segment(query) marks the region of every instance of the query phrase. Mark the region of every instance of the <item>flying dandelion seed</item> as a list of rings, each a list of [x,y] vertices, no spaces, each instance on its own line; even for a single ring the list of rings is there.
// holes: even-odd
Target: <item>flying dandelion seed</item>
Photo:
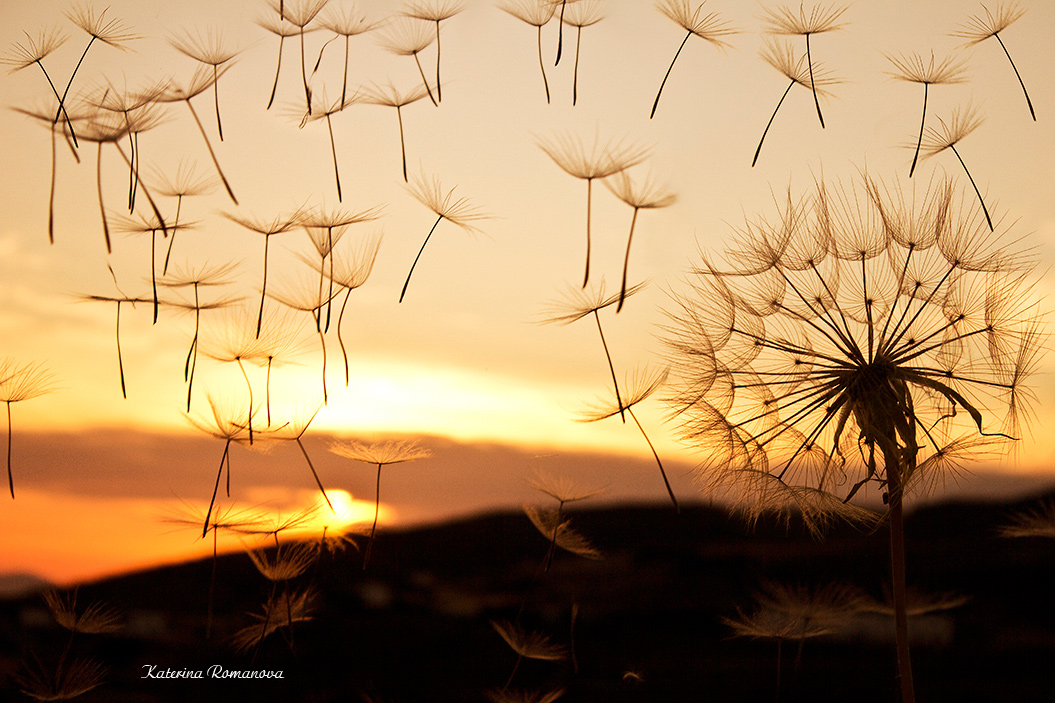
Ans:
[[[602,144],[598,135],[591,146],[587,147],[582,141],[568,134],[561,134],[549,141],[540,140],[537,145],[567,174],[587,182],[586,225],[586,261],[582,288],[586,287],[589,281],[591,246],[591,216],[592,184],[594,180],[606,178],[637,164],[644,160],[649,154],[650,149],[620,140],[610,140]]]
[[[241,51],[225,47],[221,32],[215,31],[194,34],[193,36],[189,33],[171,38],[170,43],[177,51],[203,64],[212,68],[212,78],[211,85],[214,95],[214,104],[219,140],[224,141],[219,102],[218,86],[221,75],[220,67],[228,68],[230,63]]]
[[[542,27],[550,21],[555,13],[556,5],[548,0],[514,0],[500,6],[501,9],[525,23],[536,28],[538,59],[548,105],[551,101],[551,97],[542,54]]]
[[[329,450],[337,455],[356,461],[377,466],[377,473],[375,493],[375,511],[369,539],[363,558],[363,569],[367,569],[375,536],[379,509],[381,472],[384,466],[409,462],[432,457],[432,452],[413,441],[389,441],[366,444],[356,441],[346,441],[332,443]]]
[[[740,30],[732,26],[716,13],[711,12],[701,16],[706,0],[692,10],[689,0],[661,0],[657,5],[657,9],[687,33],[678,48],[662,80],[650,113],[650,120],[654,117],[664,87],[677,60],[690,37],[695,36],[709,42],[721,51],[730,46],[723,38],[740,33]]]
[[[809,77],[809,86],[813,93],[816,108],[821,127],[825,127],[815,82],[810,43],[810,36],[842,29],[846,25],[837,21],[849,9],[849,5],[815,5],[808,13],[801,4],[797,13],[789,7],[780,7],[776,9],[767,9],[763,20],[767,26],[766,31],[771,34],[804,36],[805,40],[807,73]]]
[[[896,67],[896,72],[889,74],[898,80],[924,85],[924,94],[921,124],[912,163],[909,172],[909,178],[913,175],[920,152],[926,121],[926,111],[930,85],[954,84],[963,82],[965,69],[963,62],[949,57],[936,64],[933,52],[927,65],[919,55],[902,56],[896,57],[888,55],[888,60]]]
[[[464,5],[458,0],[412,0],[403,12],[405,16],[422,21],[435,23],[436,63],[436,103],[442,102],[442,85],[440,77],[441,54],[440,35],[440,23],[463,11]]]
[[[411,266],[401,291],[399,302],[403,301],[413,272],[429,240],[441,221],[446,220],[470,233],[480,231],[473,223],[490,217],[471,204],[467,198],[453,198],[455,187],[445,191],[436,177],[430,179],[423,174],[407,187],[411,194],[423,205],[432,211],[438,217],[429,231]]]
[[[767,42],[762,51],[762,58],[774,68],[785,76],[790,82],[778,102],[762,134],[752,160],[752,168],[756,164],[765,138],[782,104],[793,87],[797,84],[812,90],[815,96],[826,96],[830,94],[824,87],[836,84],[840,82],[819,64],[812,64],[808,67],[804,65],[803,57],[796,59],[792,48],[786,43]]]
[[[1,359],[0,364],[0,402],[5,402],[7,421],[7,469],[11,498],[15,497],[13,484],[12,463],[12,404],[32,399],[51,392],[54,388],[54,375],[41,364],[33,363],[19,366],[10,359]]]
[[[1036,121],[1034,108],[1023,80],[1005,44],[999,34],[1023,16],[1026,12],[1015,2],[1004,3],[999,4],[993,13],[984,4],[985,19],[977,15],[970,17],[966,24],[962,25],[960,29],[952,33],[952,36],[966,39],[964,46],[974,46],[992,37],[997,40],[1009,60],[1022,89],[1032,118]]]

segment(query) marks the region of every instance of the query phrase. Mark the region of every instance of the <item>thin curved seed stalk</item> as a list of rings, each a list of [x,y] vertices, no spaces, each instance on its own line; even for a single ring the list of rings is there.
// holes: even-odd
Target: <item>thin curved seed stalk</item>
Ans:
[[[613,383],[614,390],[621,419],[625,424],[625,419],[624,408],[620,394],[619,386],[612,359],[603,332],[599,316],[598,310],[594,308],[593,313],[609,367]]]
[[[539,65],[543,80],[547,103],[547,104],[551,104],[551,97],[542,54],[542,26],[540,25],[537,29],[537,42]]]
[[[275,77],[273,83],[272,90],[270,94],[268,102],[266,106],[266,110],[270,110],[274,102],[280,75],[282,62],[282,52],[284,45],[285,35],[280,35],[280,39],[279,43]]]
[[[998,33],[994,33],[994,35],[1010,62],[1022,89],[1032,118],[1036,122],[1036,117],[1033,105],[1023,80],[1009,52],[1003,42]]]
[[[662,80],[648,118],[652,119],[658,107],[658,103],[664,87],[678,57],[685,46],[688,40],[692,35],[692,31],[686,33],[685,37],[679,46]]]
[[[765,138],[773,122],[780,107],[790,91],[795,84],[795,81],[791,81],[778,102],[763,132],[753,157],[751,166],[754,167],[758,158]]]
[[[910,168],[909,177],[912,177],[918,160],[926,121],[926,112],[929,89],[929,83],[924,82],[924,96],[921,120],[921,124],[913,157],[913,160]]]
[[[822,130],[825,126],[814,79],[813,67],[810,50],[810,33],[805,33],[807,65],[809,71],[810,85],[814,100],[817,113]]]
[[[653,454],[661,474],[666,489],[674,507],[676,512],[680,513],[680,507],[670,484],[668,478],[657,451],[645,430],[631,408],[626,409],[634,421]]]
[[[563,36],[563,30],[565,10],[568,0],[561,0],[559,17],[558,18],[558,38],[555,62],[555,66],[559,65],[562,56]]]
[[[964,161],[956,149],[954,144],[949,146],[959,161],[976,193],[990,231],[994,231],[994,226],[982,195],[975,181],[969,172]]]
[[[573,69],[573,98],[572,105],[575,106],[577,102],[577,82],[580,54],[581,36],[582,26],[577,27],[576,40],[575,59]]]
[[[375,486],[375,510],[370,533],[364,555],[361,569],[366,570],[369,562],[375,537],[379,511],[380,484],[382,464],[378,462]]]
[[[439,223],[444,219],[441,214],[434,223],[432,227],[429,231],[413,262],[401,291],[399,299],[399,303],[402,302],[408,287],[413,272],[428,242]]]
[[[225,189],[234,204],[238,206],[238,200],[233,191],[221,167],[203,126],[189,98],[184,101],[187,105],[202,136],[208,151],[210,157]]]

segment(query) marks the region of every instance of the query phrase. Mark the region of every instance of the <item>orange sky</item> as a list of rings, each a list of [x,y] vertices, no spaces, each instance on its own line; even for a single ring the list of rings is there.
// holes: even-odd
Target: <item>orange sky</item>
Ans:
[[[254,23],[268,11],[265,2],[111,2],[107,13],[141,35],[123,51],[98,43],[89,50],[70,96],[139,90],[155,81],[188,77],[197,63],[172,48],[171,38],[215,36],[239,54],[218,84],[225,140],[219,141],[211,92],[193,102],[239,203],[235,205],[222,189],[184,200],[181,218],[199,225],[179,234],[172,251],[175,269],[232,264],[230,282],[202,294],[235,302],[229,309],[203,312],[200,352],[215,349],[237,316],[256,317],[264,240],[228,220],[223,213],[269,220],[302,207],[380,211],[379,219],[353,226],[336,251],[350,254],[364,239],[384,235],[372,275],[350,298],[341,332],[349,354],[348,382],[334,329],[327,334],[327,399],[306,436],[431,436],[525,452],[504,480],[457,503],[403,510],[393,490],[393,521],[519,502],[536,454],[612,454],[641,473],[608,477],[619,495],[664,497],[649,452],[636,428],[614,421],[576,423],[578,411],[612,393],[604,352],[591,318],[566,326],[541,323],[548,308],[581,279],[585,250],[585,184],[562,172],[537,145],[558,138],[620,140],[648,148],[648,156],[631,174],[652,177],[679,197],[671,207],[639,213],[629,278],[649,283],[619,314],[603,310],[604,332],[619,376],[664,363],[660,335],[669,294],[701,251],[717,251],[744,217],[771,210],[774,194],[806,191],[818,177],[850,183],[862,171],[904,187],[921,101],[919,86],[892,80],[886,54],[963,52],[969,81],[931,89],[930,115],[938,117],[971,102],[987,119],[961,148],[991,207],[1049,262],[1055,237],[1055,96],[1042,70],[1055,62],[1055,7],[1036,2],[1004,35],[1039,115],[1033,123],[1004,53],[992,41],[964,50],[949,33],[982,7],[974,2],[856,2],[844,16],[844,29],[812,38],[817,59],[841,79],[824,106],[827,127],[821,131],[807,90],[792,90],[773,123],[756,168],[749,158],[787,82],[761,59],[760,5],[710,0],[706,6],[740,29],[724,51],[691,37],[671,73],[654,119],[647,118],[657,89],[684,32],[647,2],[619,0],[604,2],[604,20],[582,30],[577,105],[571,106],[574,53],[546,69],[553,102],[545,103],[533,29],[484,0],[472,0],[442,27],[443,101],[435,108],[426,98],[403,109],[408,172],[434,178],[487,216],[473,233],[442,221],[424,250],[402,304],[398,293],[435,216],[409,193],[401,175],[396,115],[393,109],[358,102],[332,118],[343,194],[339,204],[325,121],[299,124],[304,112],[297,39],[286,40],[275,106],[267,110],[279,41]],[[82,301],[85,295],[150,297],[150,236],[112,232],[113,254],[104,249],[96,183],[95,144],[82,144],[79,164],[62,142],[57,152],[55,244],[47,244],[50,145],[47,130],[14,109],[0,111],[6,166],[0,175],[0,354],[18,364],[41,362],[56,376],[51,394],[13,405],[16,500],[0,517],[6,534],[47,535],[57,493],[78,474],[67,511],[93,524],[91,543],[113,552],[104,535],[117,531],[91,515],[118,511],[93,502],[124,496],[130,501],[206,500],[215,445],[187,422],[183,368],[193,333],[193,317],[163,305],[154,325],[149,304],[122,305],[121,344],[128,399],[120,396],[112,304]],[[322,404],[321,349],[308,313],[292,312],[289,324],[300,326],[297,352],[272,371],[272,402],[280,423],[308,416]],[[70,2],[5,3],[0,26],[0,52],[54,27],[70,39],[42,61],[57,85],[64,86],[88,38],[64,16]],[[213,174],[206,148],[184,104],[174,104],[139,140],[143,178],[184,165]],[[597,183],[593,189],[591,279],[613,291],[621,274],[630,209]],[[1037,378],[1036,422],[1002,471],[1047,472],[1055,456],[1053,359],[1047,358]],[[406,90],[420,80],[413,59],[387,52],[374,31],[351,39],[349,90],[390,81]],[[27,539],[0,562],[57,577],[92,573],[75,555],[89,553],[75,538]],[[268,289],[289,292],[317,280],[302,256],[316,256],[302,229],[271,238]],[[170,494],[113,492],[105,465],[135,466],[119,436],[134,429],[140,471],[166,474],[185,464],[201,467],[194,480],[175,480]],[[208,396],[239,407],[249,400],[239,367],[198,356],[191,415],[208,415]],[[81,432],[115,438],[77,471],[40,461],[37,438]],[[688,493],[693,454],[679,443],[660,400],[641,405],[639,415],[664,458],[683,469],[675,482]],[[4,107],[47,110],[50,90],[38,66],[0,76]],[[113,221],[126,214],[128,169],[107,144],[102,163],[104,198]],[[343,47],[335,41],[310,80],[318,93],[339,94]],[[943,155],[921,162],[916,180],[961,170]],[[371,21],[389,17],[397,4],[377,1],[355,3]],[[319,31],[306,36],[308,72],[328,34]],[[199,464],[182,455],[180,442],[209,444]],[[252,365],[247,370],[258,403],[266,372]],[[42,564],[18,556],[60,542]],[[312,488],[306,469],[295,468],[296,490]],[[434,45],[421,53],[428,76],[435,70]],[[542,38],[547,56],[555,51],[554,24]],[[167,441],[145,448],[140,440],[153,434]],[[171,214],[175,200],[158,197],[160,208]],[[1048,295],[1050,276],[1037,284]],[[362,487],[344,486],[359,499]]]

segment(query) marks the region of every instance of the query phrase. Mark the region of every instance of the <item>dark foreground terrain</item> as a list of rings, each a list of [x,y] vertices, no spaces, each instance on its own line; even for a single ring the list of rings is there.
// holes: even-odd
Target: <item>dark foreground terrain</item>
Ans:
[[[51,673],[58,662],[90,659],[105,665],[105,680],[82,701],[488,701],[512,679],[501,700],[539,700],[515,695],[563,688],[567,701],[898,701],[892,618],[876,607],[855,610],[832,624],[824,602],[788,604],[780,618],[760,610],[758,595],[768,591],[808,594],[835,583],[850,586],[881,602],[888,570],[886,532],[839,527],[818,542],[796,525],[759,524],[752,530],[720,509],[693,505],[676,514],[670,507],[621,507],[569,512],[573,527],[604,554],[596,561],[558,549],[543,573],[549,545],[523,514],[502,514],[378,536],[367,571],[356,548],[322,554],[297,578],[272,586],[243,553],[221,557],[217,562],[212,633],[206,637],[211,561],[185,564],[81,586],[76,609],[105,603],[121,613],[121,629],[111,633],[70,635],[56,625],[39,593],[0,603],[0,688],[12,700],[26,700],[12,677],[29,663]],[[1012,515],[1043,503],[1027,501],[1013,504],[950,504],[920,509],[908,518],[909,587],[928,596],[913,620],[913,662],[918,701],[1052,701],[1055,692],[1055,539],[1036,537],[1010,539],[999,534]],[[239,653],[230,644],[236,632],[255,623],[272,588],[281,595],[286,584],[298,594],[310,586],[312,617],[271,633],[261,644]],[[543,634],[564,652],[560,660],[522,659],[501,639],[491,621],[515,622],[523,632]],[[209,678],[214,664],[226,671],[281,671],[282,679],[248,680]],[[783,636],[739,637],[723,618],[750,620]],[[143,678],[168,671],[203,673],[202,679]],[[268,617],[285,623],[292,608]]]

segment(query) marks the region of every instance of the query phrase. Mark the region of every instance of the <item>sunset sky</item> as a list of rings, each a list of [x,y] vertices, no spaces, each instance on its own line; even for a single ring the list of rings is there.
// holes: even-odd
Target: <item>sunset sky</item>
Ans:
[[[604,18],[580,32],[565,24],[562,61],[556,67],[557,19],[542,27],[543,55],[551,100],[547,105],[533,27],[488,0],[466,0],[463,11],[441,22],[441,101],[435,107],[427,96],[401,108],[409,180],[435,181],[473,210],[472,231],[441,220],[421,255],[401,304],[400,288],[437,214],[416,199],[402,177],[397,110],[362,99],[389,84],[405,94],[422,85],[414,58],[385,49],[401,27],[401,2],[331,0],[321,18],[350,13],[380,27],[349,39],[348,106],[330,117],[343,195],[339,203],[326,119],[306,120],[298,36],[285,39],[274,105],[268,110],[280,39],[256,23],[275,12],[264,0],[113,1],[104,14],[137,36],[116,47],[94,41],[69,90],[69,111],[173,82],[185,85],[200,64],[173,44],[196,44],[235,53],[216,85],[224,139],[220,141],[212,89],[191,100],[238,204],[223,189],[189,109],[179,101],[159,107],[157,125],[139,134],[140,178],[135,213],[150,218],[149,191],[166,219],[175,215],[176,199],[152,192],[184,168],[213,182],[209,193],[184,198],[171,256],[169,278],[230,264],[222,285],[201,288],[202,301],[227,301],[222,309],[203,311],[190,417],[208,422],[210,397],[231,412],[248,404],[246,381],[236,363],[218,361],[233,330],[256,324],[265,240],[229,217],[271,222],[300,210],[370,212],[371,220],[351,226],[334,248],[339,261],[382,239],[367,283],[350,293],[341,331],[349,359],[348,385],[335,327],[340,295],[326,341],[326,401],[323,405],[321,350],[311,315],[267,298],[265,321],[296,333],[295,345],[270,371],[273,426],[304,422],[321,406],[303,437],[323,484],[357,500],[350,514],[319,519],[339,527],[372,517],[373,470],[328,452],[330,439],[421,439],[434,457],[384,469],[382,522],[407,524],[538,499],[526,482],[536,470],[608,487],[607,500],[666,500],[659,473],[637,428],[616,418],[582,424],[576,414],[612,394],[608,363],[592,317],[564,325],[544,322],[581,285],[586,251],[586,183],[563,172],[539,145],[567,141],[641,150],[645,157],[628,171],[634,181],[649,178],[678,199],[667,207],[638,213],[630,259],[630,283],[648,282],[617,314],[609,307],[599,315],[618,378],[665,364],[662,331],[671,298],[700,252],[717,252],[746,218],[773,212],[775,199],[806,192],[819,180],[851,184],[864,172],[893,188],[911,188],[947,172],[971,188],[953,153],[922,159],[911,181],[907,177],[920,120],[923,86],[893,78],[892,56],[963,60],[964,82],[929,87],[928,127],[970,105],[986,120],[957,146],[1000,226],[1040,254],[1039,294],[1052,301],[1051,263],[1055,254],[1055,93],[1046,70],[1055,63],[1055,6],[1035,1],[1002,35],[1037,111],[1034,122],[1010,63],[995,39],[969,47],[951,34],[985,11],[977,1],[861,1],[849,4],[837,30],[810,37],[814,68],[837,79],[823,100],[824,130],[808,89],[794,85],[773,121],[755,167],[751,155],[789,80],[761,59],[765,10],[780,4],[710,0],[704,6],[739,32],[723,36],[727,48],[690,36],[667,79],[654,119],[648,116],[661,81],[686,32],[647,1],[579,0],[577,12],[597,11]],[[31,572],[62,581],[208,552],[212,547],[163,519],[181,506],[206,507],[224,442],[202,433],[188,418],[183,370],[194,331],[194,315],[165,301],[190,301],[189,289],[162,289],[156,325],[150,302],[121,305],[120,342],[128,398],[122,398],[115,341],[115,305],[86,296],[151,299],[151,234],[127,234],[129,168],[111,143],[101,145],[101,175],[113,252],[106,252],[96,183],[97,145],[83,137],[77,152],[57,139],[53,245],[47,240],[51,146],[48,124],[19,111],[54,114],[56,102],[38,64],[0,76],[4,167],[0,175],[0,358],[19,366],[39,362],[54,375],[51,393],[12,404],[15,499],[0,507],[0,530],[17,538],[0,548],[0,572]],[[231,501],[290,513],[318,500],[314,481],[296,444],[284,441],[266,452],[232,449]],[[51,31],[69,38],[41,61],[61,93],[90,37],[67,18],[72,2],[6,0],[0,8],[0,54],[7,60]],[[1051,354],[1035,377],[1036,417],[1013,462],[980,464],[979,471],[1030,476],[1014,486],[1055,481],[1055,381]],[[599,182],[593,182],[589,291],[618,291],[632,209]],[[318,254],[301,227],[270,237],[267,290],[282,299],[316,291]],[[660,394],[636,408],[682,497],[694,496],[692,451],[678,443]],[[319,106],[340,100],[344,44],[334,40],[311,73],[330,30],[305,33],[305,66]],[[266,369],[246,363],[255,403],[262,404]],[[436,44],[418,54],[435,92]],[[169,242],[157,236],[158,275]],[[786,39],[800,53],[802,36]],[[571,105],[577,52],[576,105]]]

